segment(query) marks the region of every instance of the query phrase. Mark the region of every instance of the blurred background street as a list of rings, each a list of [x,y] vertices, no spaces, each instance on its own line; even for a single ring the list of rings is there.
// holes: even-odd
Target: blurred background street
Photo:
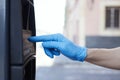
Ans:
[[[90,48],[110,48],[119,47],[120,45],[120,0],[35,0],[35,7],[36,23],[36,27],[37,35],[49,34],[54,33],[60,33],[64,35],[73,42],[78,45],[83,46]],[[36,58],[37,56],[36,67],[36,80],[120,80],[120,71],[118,70],[114,70],[105,68],[98,66],[85,62],[79,62],[70,60],[63,56],[55,57],[54,59],[50,59],[50,58],[46,56],[41,46],[41,43],[37,43],[37,48],[36,53],[37,51]]]
[[[119,80],[120,78],[120,71],[111,70],[103,68],[96,66],[90,65],[92,64],[85,63],[84,65],[82,64],[68,64],[56,65],[49,67],[39,67],[37,70],[37,75],[36,80]]]

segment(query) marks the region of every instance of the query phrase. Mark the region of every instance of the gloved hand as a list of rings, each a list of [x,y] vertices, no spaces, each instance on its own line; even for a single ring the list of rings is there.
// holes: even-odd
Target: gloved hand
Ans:
[[[34,42],[43,42],[42,45],[47,56],[51,57],[52,59],[54,56],[55,55],[59,56],[60,54],[60,53],[69,58],[73,60],[84,61],[87,55],[87,48],[81,47],[76,45],[66,38],[61,34],[53,34],[51,35],[47,35],[39,36],[35,36],[28,38],[29,41]]]

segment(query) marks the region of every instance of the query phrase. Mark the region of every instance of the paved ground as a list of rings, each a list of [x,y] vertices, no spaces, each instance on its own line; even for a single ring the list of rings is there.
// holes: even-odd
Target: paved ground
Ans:
[[[72,63],[70,64],[56,64],[50,67],[41,67],[37,69],[37,73],[36,80],[120,80],[120,71],[116,70],[113,70],[104,68],[97,66],[92,65],[88,63],[80,64],[82,63]]]

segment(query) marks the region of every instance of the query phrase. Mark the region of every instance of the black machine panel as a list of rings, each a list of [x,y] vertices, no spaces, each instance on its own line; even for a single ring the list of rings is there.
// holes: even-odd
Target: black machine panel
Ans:
[[[32,55],[36,53],[30,49],[27,49],[27,47],[25,51],[25,42],[27,44],[31,43],[27,41],[27,38],[32,35],[35,35],[35,22],[34,9],[33,5],[32,5],[29,3],[33,1],[28,2],[30,1],[27,0],[11,0],[10,11],[11,11],[10,14],[11,14],[10,16],[11,30],[10,35],[11,33],[11,58],[12,56],[11,60],[12,58],[11,64],[23,64],[26,59]],[[35,48],[35,43],[34,46],[33,48]],[[32,42],[31,45],[33,45]],[[28,47],[30,47],[29,45]],[[19,47],[16,47],[17,46]],[[30,54],[27,54],[28,53]]]
[[[34,58],[35,52],[35,44],[28,41],[27,38],[31,36],[35,36],[36,31],[35,30],[35,19],[34,12],[33,1],[31,0],[11,0],[10,3],[10,37],[11,45],[10,43],[11,55],[11,63],[10,61],[11,67],[11,74],[10,72],[11,76],[11,80],[35,80],[35,56]]]
[[[0,0],[0,80],[8,80],[9,78],[9,73],[8,75],[9,71],[9,4],[6,2],[9,0]]]
[[[1,0],[0,3],[0,39],[1,37],[0,44],[0,80],[35,80],[35,64],[36,58],[34,57],[35,55],[35,51],[36,47],[35,43],[32,43],[27,40],[27,38],[31,36],[35,36],[36,31],[35,30],[35,18],[34,11],[33,0]]]

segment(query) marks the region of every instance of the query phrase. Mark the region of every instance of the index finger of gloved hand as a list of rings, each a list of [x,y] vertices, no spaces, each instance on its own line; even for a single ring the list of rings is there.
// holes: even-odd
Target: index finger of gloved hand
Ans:
[[[64,38],[63,37],[62,35],[58,33],[58,34],[45,35],[39,36],[33,36],[28,38],[29,41],[34,42],[38,42],[51,41],[60,41]]]

